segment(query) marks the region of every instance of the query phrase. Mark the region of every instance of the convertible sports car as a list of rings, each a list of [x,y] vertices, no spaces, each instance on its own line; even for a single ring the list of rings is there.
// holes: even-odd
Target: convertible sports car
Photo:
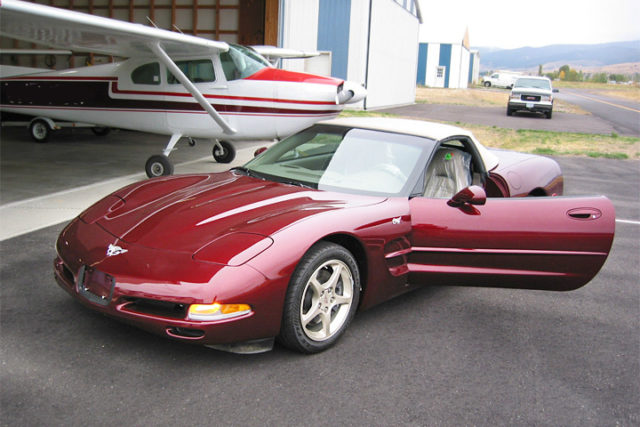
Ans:
[[[101,200],[72,221],[58,237],[54,274],[60,286],[89,308],[163,336],[235,352],[257,352],[271,349],[275,339],[291,349],[312,354],[330,347],[342,335],[357,310],[362,310],[422,285],[482,286],[565,291],[581,287],[595,276],[607,258],[614,236],[615,212],[607,197],[551,197],[561,194],[563,182],[559,167],[552,159],[484,148],[468,131],[447,125],[399,119],[349,118],[319,123],[278,143],[242,166],[223,173],[161,177],[126,186]]]

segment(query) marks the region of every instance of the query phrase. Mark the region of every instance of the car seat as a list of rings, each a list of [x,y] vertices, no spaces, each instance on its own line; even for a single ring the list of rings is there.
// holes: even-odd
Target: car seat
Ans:
[[[424,197],[435,198],[445,198],[449,199],[459,191],[471,185],[472,180],[470,166],[472,156],[468,153],[459,149],[441,146],[436,151],[426,171],[426,184],[424,193]]]

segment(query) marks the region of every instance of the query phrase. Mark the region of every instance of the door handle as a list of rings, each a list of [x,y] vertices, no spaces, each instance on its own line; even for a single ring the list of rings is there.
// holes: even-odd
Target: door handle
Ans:
[[[578,220],[594,220],[599,218],[602,216],[602,212],[598,209],[594,208],[585,207],[583,208],[575,208],[568,211],[567,210],[567,214],[570,218]]]

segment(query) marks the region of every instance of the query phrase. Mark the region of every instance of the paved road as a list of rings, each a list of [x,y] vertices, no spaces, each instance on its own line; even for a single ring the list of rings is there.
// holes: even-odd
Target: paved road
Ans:
[[[634,136],[640,136],[640,103],[628,100],[610,97],[600,94],[596,91],[569,89],[562,89],[556,96],[558,98],[577,105],[590,112],[593,116],[604,120],[610,123],[618,134]]]
[[[359,315],[336,347],[316,356],[302,356],[278,347],[270,353],[251,356],[233,355],[162,339],[89,311],[70,298],[52,279],[53,244],[62,224],[0,242],[0,355],[0,425],[215,425],[559,425],[570,426],[635,425],[640,424],[640,304],[639,271],[640,225],[619,222],[612,254],[599,275],[584,288],[568,293],[432,286],[406,295]],[[566,172],[568,194],[606,193],[614,202],[619,218],[640,220],[637,184],[640,180],[640,162],[581,158],[559,158]]]
[[[494,126],[503,128],[520,129],[547,130],[551,131],[605,134],[615,133],[622,135],[640,137],[640,107],[637,103],[604,97],[578,90],[561,89],[558,97],[579,105],[591,114],[583,115],[554,112],[552,120],[547,119],[542,115],[524,112],[520,112],[512,116],[506,116],[506,107],[477,107],[458,105],[426,104],[419,104],[380,110],[382,112],[417,118]],[[597,96],[599,100],[592,99]]]

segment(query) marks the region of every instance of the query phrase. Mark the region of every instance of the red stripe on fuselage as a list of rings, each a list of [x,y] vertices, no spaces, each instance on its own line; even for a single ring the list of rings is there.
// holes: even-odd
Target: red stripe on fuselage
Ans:
[[[203,93],[203,96],[208,99],[219,99],[243,101],[268,102],[289,103],[297,104],[320,105],[336,105],[336,103],[331,101],[320,101],[298,100],[272,98],[250,97],[245,97],[225,95],[212,95]],[[116,81],[111,84],[111,90],[114,94],[129,95],[140,95],[163,96],[186,97],[192,97],[191,93],[173,92],[138,91],[132,90],[120,90]]]

